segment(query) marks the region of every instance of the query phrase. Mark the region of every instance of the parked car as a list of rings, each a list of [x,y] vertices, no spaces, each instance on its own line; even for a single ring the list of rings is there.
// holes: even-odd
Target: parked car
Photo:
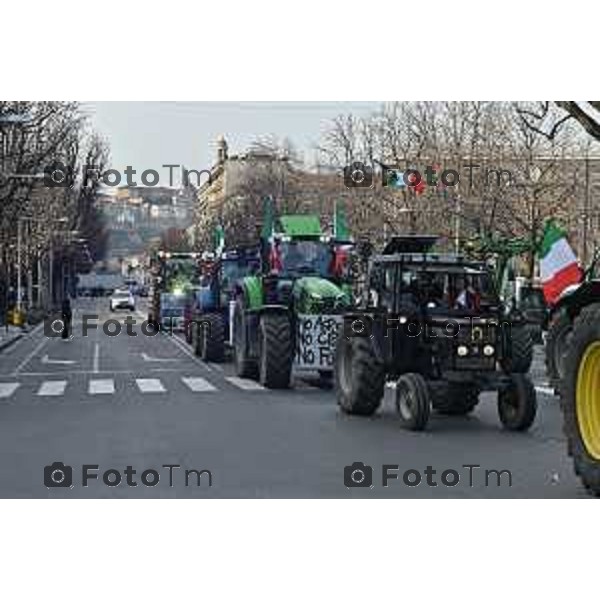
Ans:
[[[135,308],[135,300],[133,294],[127,289],[117,289],[111,294],[109,302],[110,306],[110,310],[113,311],[120,309],[128,309],[132,312]]]

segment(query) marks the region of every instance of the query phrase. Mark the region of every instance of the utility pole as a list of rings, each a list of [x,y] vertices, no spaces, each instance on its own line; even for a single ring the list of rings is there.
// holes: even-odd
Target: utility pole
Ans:
[[[21,242],[22,218],[19,217],[17,221],[17,309],[20,314],[21,308],[21,281],[22,277],[21,264],[22,260],[21,253]]]
[[[454,239],[455,253],[459,255],[460,249],[461,220],[461,211],[462,209],[460,196],[458,194],[455,199],[456,206],[455,207]]]

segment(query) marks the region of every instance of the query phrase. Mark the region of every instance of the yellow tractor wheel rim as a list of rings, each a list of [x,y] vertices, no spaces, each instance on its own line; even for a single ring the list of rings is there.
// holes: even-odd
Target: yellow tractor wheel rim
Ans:
[[[584,354],[578,371],[576,395],[576,412],[580,435],[588,453],[594,460],[600,460],[600,341],[595,341],[587,348]]]

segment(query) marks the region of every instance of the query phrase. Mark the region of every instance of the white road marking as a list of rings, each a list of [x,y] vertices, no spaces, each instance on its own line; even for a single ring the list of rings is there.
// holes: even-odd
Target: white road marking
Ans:
[[[535,388],[536,392],[548,395],[554,395],[555,393],[554,389],[550,387],[542,386],[535,386]]]
[[[40,342],[21,362],[15,369],[14,374],[18,374],[29,362],[43,347],[47,342],[49,338],[44,337]]]
[[[246,379],[237,377],[226,377],[225,379],[230,383],[239,388],[246,391],[264,391],[267,389],[255,381],[250,379]]]
[[[184,343],[174,336],[168,336],[168,339],[192,359],[196,363],[200,365],[210,372],[212,372],[212,368],[207,364],[203,361],[198,358]]]
[[[12,350],[13,350],[25,340],[34,337],[34,335],[37,331],[43,327],[44,323],[43,321],[42,321],[31,330],[29,332],[27,335],[23,335],[12,344]]]
[[[88,393],[93,395],[98,394],[114,394],[115,390],[114,379],[91,379],[89,383]]]
[[[171,362],[180,360],[181,359],[173,358],[167,358],[153,357],[143,352],[141,353],[142,359],[146,362]]]
[[[72,360],[52,359],[51,360],[47,354],[41,358],[41,363],[43,364],[47,364],[68,365],[73,364],[77,361]]]
[[[94,347],[93,368],[93,372],[98,374],[99,370],[99,359],[100,349],[99,344],[100,343],[96,342]]]
[[[74,374],[85,375],[97,375],[99,374],[104,375],[131,374],[131,369],[125,370],[108,370],[95,373],[91,370],[61,370],[60,375],[70,375]],[[173,372],[182,373],[188,371],[189,373],[189,366],[187,369],[183,368],[174,368],[154,367],[152,370],[153,373],[160,372]],[[20,377],[47,377],[56,373],[47,371],[46,371],[44,372],[27,372],[17,375]]]
[[[12,383],[0,383],[0,398],[7,398],[11,396],[20,385],[17,381]]]
[[[160,393],[166,391],[160,380],[161,379],[147,378],[140,379],[136,379],[136,383],[139,389],[143,393]]]
[[[210,392],[218,390],[205,379],[200,377],[185,377],[181,379],[189,389],[194,392]]]
[[[40,387],[37,393],[38,396],[59,396],[64,394],[67,383],[67,380],[56,380],[54,381],[44,381]]]

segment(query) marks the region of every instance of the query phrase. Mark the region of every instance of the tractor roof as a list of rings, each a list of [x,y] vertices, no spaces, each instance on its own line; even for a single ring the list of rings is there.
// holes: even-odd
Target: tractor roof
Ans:
[[[383,249],[382,254],[386,255],[411,253],[428,253],[437,241],[439,237],[432,235],[405,235],[403,236],[393,236]]]
[[[312,215],[282,215],[279,219],[282,229],[283,234],[293,237],[320,237],[322,234],[320,220],[318,215]]]
[[[458,272],[474,274],[487,271],[487,268],[484,262],[468,259],[461,255],[453,254],[434,254],[412,253],[399,253],[395,254],[384,254],[376,255],[372,258],[373,263],[382,263],[389,264],[400,263],[406,265],[414,265],[424,270],[454,272]]]

